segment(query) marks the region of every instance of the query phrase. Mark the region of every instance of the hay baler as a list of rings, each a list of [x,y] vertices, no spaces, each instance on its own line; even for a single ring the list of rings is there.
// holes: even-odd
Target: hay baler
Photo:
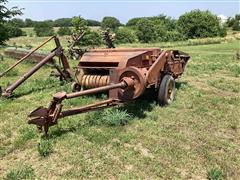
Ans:
[[[39,107],[28,115],[32,118],[27,122],[30,124],[35,124],[40,130],[42,127],[47,135],[49,127],[57,124],[58,119],[68,116],[83,113],[88,111],[97,110],[117,105],[131,101],[143,95],[146,89],[150,88],[157,91],[157,100],[160,105],[165,105],[169,104],[173,101],[175,90],[175,79],[179,78],[183,73],[190,56],[183,52],[176,50],[163,50],[156,48],[137,48],[131,49],[96,49],[90,50],[83,55],[80,60],[75,75],[76,82],[73,85],[74,92],[69,93],[65,92],[60,92],[55,94],[48,108]],[[67,110],[63,110],[63,100],[75,98],[86,95],[95,94],[101,92],[108,92],[108,99],[104,100],[85,106]]]

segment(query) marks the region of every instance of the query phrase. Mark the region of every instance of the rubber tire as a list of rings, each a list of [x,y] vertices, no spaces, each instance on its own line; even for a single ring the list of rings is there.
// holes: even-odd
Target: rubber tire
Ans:
[[[165,75],[162,80],[159,87],[158,94],[158,102],[160,106],[163,106],[171,104],[174,98],[175,94],[175,82],[174,78],[170,75]],[[172,87],[173,85],[171,94],[172,98],[169,98],[168,91],[168,87],[170,83],[174,83],[172,85]]]

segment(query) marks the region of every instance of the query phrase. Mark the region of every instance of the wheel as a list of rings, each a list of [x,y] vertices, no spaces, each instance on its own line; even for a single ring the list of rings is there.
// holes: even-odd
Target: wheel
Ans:
[[[165,75],[162,80],[160,84],[159,90],[158,93],[158,102],[160,106],[169,105],[173,101],[175,94],[175,81],[173,77],[169,75]]]
[[[81,91],[81,87],[78,83],[74,82],[73,82],[71,86],[72,88],[72,92],[76,92]]]

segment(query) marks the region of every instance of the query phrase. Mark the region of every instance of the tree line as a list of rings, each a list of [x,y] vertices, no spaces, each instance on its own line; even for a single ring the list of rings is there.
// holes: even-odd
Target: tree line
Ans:
[[[222,36],[223,38],[227,33],[227,28],[231,28],[234,30],[240,31],[240,15],[238,14],[228,19],[226,23],[222,23],[217,16],[209,11],[193,10],[182,15],[177,19],[174,19],[168,16],[162,14],[157,16],[132,18],[126,24],[122,24],[117,18],[108,16],[103,18],[101,22],[95,20],[83,19],[82,17],[62,18],[54,20],[36,21],[29,19],[24,20],[17,18],[13,18],[14,16],[23,14],[22,13],[21,9],[15,8],[9,9],[5,8],[6,0],[0,0],[0,45],[8,38],[22,36],[26,35],[21,28],[28,27],[33,27],[37,36],[50,36],[55,34],[53,27],[59,27],[57,34],[61,36],[70,35],[80,26],[86,29],[85,40],[91,44],[102,43],[99,39],[101,36],[101,32],[93,31],[88,27],[93,26],[98,26],[104,30],[108,29],[116,35],[115,43],[131,43],[138,42],[147,43],[154,42],[177,41],[199,38]]]

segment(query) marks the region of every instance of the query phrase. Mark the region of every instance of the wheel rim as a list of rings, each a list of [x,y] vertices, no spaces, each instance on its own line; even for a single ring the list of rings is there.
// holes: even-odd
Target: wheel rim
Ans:
[[[167,99],[168,103],[172,102],[174,98],[174,82],[175,81],[171,80],[168,85],[167,92]]]

